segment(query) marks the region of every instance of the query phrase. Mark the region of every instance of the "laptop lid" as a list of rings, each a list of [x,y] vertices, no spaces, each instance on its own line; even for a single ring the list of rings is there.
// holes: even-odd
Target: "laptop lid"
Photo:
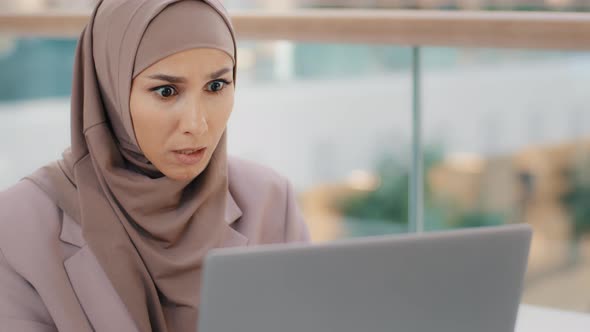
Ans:
[[[383,331],[418,332],[513,332],[521,296],[532,232],[529,225],[515,225],[415,234],[379,236],[351,239],[321,244],[287,244],[252,247],[248,249],[231,248],[212,250],[205,262],[202,283],[199,328],[199,332],[379,332]]]

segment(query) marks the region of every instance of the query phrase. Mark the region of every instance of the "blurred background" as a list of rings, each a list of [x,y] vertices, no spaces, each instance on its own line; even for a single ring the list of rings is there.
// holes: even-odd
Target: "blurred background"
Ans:
[[[532,304],[590,313],[590,93],[590,52],[421,47],[424,184],[424,226],[426,231],[529,222],[535,230],[523,301]],[[314,241],[319,242],[351,237],[408,232],[412,143],[412,48],[382,45],[242,41],[239,46],[239,70],[235,110],[229,125],[229,153],[273,167],[294,182]],[[69,144],[69,99],[75,38],[17,37],[0,32],[0,191],[41,166],[57,158]],[[572,0],[224,0],[228,9],[293,10],[300,8],[357,8],[527,11],[590,11],[590,0]],[[95,2],[87,0],[0,0],[0,12],[89,11]]]

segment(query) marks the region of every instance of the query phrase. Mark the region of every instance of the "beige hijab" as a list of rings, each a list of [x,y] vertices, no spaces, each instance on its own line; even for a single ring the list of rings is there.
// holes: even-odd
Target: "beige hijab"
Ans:
[[[200,47],[216,48],[226,52],[235,60],[236,49],[233,30],[227,12],[217,0],[129,0],[125,1],[105,0],[99,2],[79,40],[76,52],[71,107],[71,146],[60,161],[45,167],[28,177],[50,195],[62,209],[81,225],[84,237],[141,331],[195,331],[197,324],[201,264],[208,250],[221,244],[228,229],[224,217],[228,189],[226,143],[224,134],[207,168],[193,181],[180,182],[165,177],[144,157],[136,141],[129,109],[129,103],[132,79],[143,70],[164,57],[183,50]]]

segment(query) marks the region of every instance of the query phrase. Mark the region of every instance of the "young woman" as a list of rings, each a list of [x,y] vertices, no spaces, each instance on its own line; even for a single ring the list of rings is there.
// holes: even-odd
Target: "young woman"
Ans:
[[[71,146],[59,161],[44,167],[0,194],[0,326],[2,331],[196,331],[199,305],[200,272],[204,258],[211,248],[309,240],[307,229],[296,204],[292,188],[287,180],[269,169],[252,163],[228,157],[226,151],[226,125],[233,108],[236,77],[236,41],[228,14],[217,0],[106,0],[99,2],[79,40],[76,53],[71,108]]]

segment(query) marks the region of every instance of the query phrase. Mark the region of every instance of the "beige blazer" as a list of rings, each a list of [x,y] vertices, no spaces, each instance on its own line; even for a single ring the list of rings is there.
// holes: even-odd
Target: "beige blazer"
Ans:
[[[83,237],[79,226],[52,202],[48,196],[30,181],[24,180],[0,194],[0,332],[62,331],[67,332],[100,331],[139,331]],[[293,190],[287,180],[269,169],[246,161],[229,158],[229,179],[230,191],[225,217],[233,232],[225,242],[223,246],[236,246],[299,241],[309,241],[308,230],[297,206]]]

